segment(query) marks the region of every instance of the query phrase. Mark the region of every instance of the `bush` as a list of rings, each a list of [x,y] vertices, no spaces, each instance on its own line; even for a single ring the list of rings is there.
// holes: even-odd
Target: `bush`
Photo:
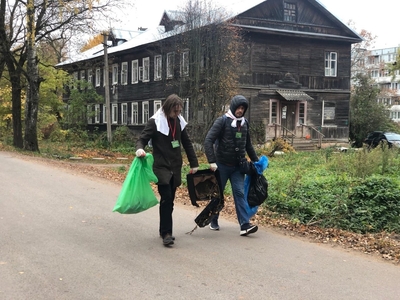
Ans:
[[[136,135],[132,133],[132,131],[126,126],[120,126],[113,132],[113,136],[112,141],[113,147],[134,147],[136,143]]]
[[[290,219],[303,224],[317,224],[322,227],[334,227],[357,232],[379,232],[383,230],[400,233],[400,163],[398,151],[394,149],[380,150],[376,151],[350,151],[346,153],[327,152],[323,150],[311,153],[293,153],[271,158],[269,166],[265,173],[269,181],[269,196],[265,204],[265,208],[277,213],[286,215]]]

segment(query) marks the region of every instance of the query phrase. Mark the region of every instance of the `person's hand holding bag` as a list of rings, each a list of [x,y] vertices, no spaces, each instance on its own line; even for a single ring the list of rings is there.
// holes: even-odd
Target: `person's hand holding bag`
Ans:
[[[191,168],[189,172],[190,174],[194,174],[198,171],[198,167],[194,167],[196,168]]]
[[[215,172],[216,171],[218,167],[216,163],[210,163],[210,167],[211,171]]]
[[[138,149],[135,154],[136,154],[136,157],[144,157],[146,156],[146,152],[142,149]]]

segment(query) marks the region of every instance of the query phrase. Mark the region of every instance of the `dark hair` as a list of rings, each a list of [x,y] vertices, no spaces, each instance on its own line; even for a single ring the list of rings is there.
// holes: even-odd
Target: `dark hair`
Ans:
[[[165,115],[167,116],[174,110],[176,106],[180,106],[180,108],[183,108],[183,102],[181,98],[175,94],[170,94],[172,95],[168,96],[162,107],[162,109]]]

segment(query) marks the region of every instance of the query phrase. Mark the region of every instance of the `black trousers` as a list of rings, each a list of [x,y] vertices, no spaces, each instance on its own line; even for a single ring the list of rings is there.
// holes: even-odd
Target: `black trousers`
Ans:
[[[172,215],[174,207],[174,201],[176,189],[173,184],[173,178],[172,176],[170,183],[166,185],[158,185],[158,191],[160,195],[160,201],[159,212],[160,220],[159,233],[163,238],[167,233],[172,235],[173,229],[173,224]]]

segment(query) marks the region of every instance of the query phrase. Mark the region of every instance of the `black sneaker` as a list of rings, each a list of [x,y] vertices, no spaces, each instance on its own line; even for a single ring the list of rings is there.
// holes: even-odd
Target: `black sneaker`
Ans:
[[[253,233],[257,232],[259,226],[248,223],[243,225],[242,224],[240,232],[240,236],[246,236]]]
[[[214,231],[218,231],[220,228],[218,224],[218,220],[212,220],[209,226],[210,229]]]
[[[166,246],[172,245],[174,244],[174,240],[173,236],[169,235],[171,234],[166,234],[163,238],[163,245]]]

